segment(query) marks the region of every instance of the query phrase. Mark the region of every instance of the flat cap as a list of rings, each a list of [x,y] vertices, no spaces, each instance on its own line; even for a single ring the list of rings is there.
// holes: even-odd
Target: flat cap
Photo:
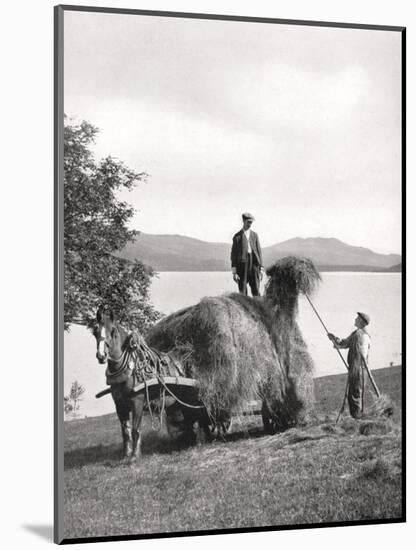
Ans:
[[[250,213],[248,212],[246,212],[242,214],[242,218],[245,219],[249,219],[255,221],[255,220],[254,216]]]
[[[363,320],[364,320],[366,324],[367,326],[370,322],[370,317],[366,314],[362,312],[357,312],[358,316]]]

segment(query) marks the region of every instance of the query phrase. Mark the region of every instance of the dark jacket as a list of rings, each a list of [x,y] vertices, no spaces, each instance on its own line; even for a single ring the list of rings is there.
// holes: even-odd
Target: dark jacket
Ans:
[[[248,246],[248,242],[245,236],[243,229],[242,229],[234,235],[233,240],[231,252],[231,263],[232,267],[237,267],[238,264],[247,262]],[[262,253],[258,236],[253,230],[251,230],[250,237],[250,243],[254,257],[258,266],[263,266]]]

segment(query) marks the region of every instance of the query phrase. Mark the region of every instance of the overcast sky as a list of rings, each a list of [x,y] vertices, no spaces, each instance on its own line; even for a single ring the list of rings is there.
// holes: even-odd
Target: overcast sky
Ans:
[[[340,29],[222,21],[215,21],[76,12],[65,12],[65,113],[72,118],[89,120],[101,130],[95,149],[97,156],[115,155],[132,168],[150,173],[149,181],[124,197],[139,210],[131,226],[147,233],[183,234],[205,240],[227,242],[240,226],[240,212],[251,211],[257,219],[253,227],[265,246],[294,237],[336,237],[350,244],[364,246],[380,252],[401,252],[401,38],[398,32]]]

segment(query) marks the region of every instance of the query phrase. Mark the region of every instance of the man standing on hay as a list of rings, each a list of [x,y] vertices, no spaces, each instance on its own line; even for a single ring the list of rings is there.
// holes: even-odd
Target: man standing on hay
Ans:
[[[350,334],[347,338],[343,339],[338,338],[329,332],[328,337],[334,344],[337,348],[348,348],[348,353],[347,360],[349,369],[348,374],[348,401],[350,413],[353,418],[358,418],[363,411],[364,387],[364,369],[368,361],[368,357],[370,345],[370,337],[366,330],[366,327],[370,321],[369,315],[358,311],[355,321],[356,330]]]
[[[247,295],[247,283],[250,285],[252,296],[260,296],[260,282],[263,276],[263,266],[262,253],[258,236],[255,232],[251,230],[251,225],[255,219],[253,215],[249,213],[242,213],[243,225],[242,229],[234,235],[231,252],[231,260],[233,279],[238,285],[240,294]]]

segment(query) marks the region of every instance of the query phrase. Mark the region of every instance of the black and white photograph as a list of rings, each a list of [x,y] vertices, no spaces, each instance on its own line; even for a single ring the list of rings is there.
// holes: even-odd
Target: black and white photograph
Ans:
[[[403,242],[405,27],[271,19],[254,17],[99,9],[63,6],[55,8],[56,239],[55,484],[55,542],[74,542],[404,522],[403,400],[405,355],[403,331],[405,251]]]

